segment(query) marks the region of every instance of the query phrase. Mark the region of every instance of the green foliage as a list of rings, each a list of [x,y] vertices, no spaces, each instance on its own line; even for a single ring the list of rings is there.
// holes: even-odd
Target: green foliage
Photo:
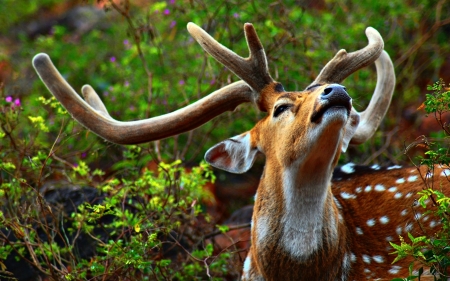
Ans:
[[[407,257],[412,257],[422,265],[418,269],[414,268],[412,262],[410,268],[410,276],[404,279],[392,279],[395,280],[414,280],[419,279],[423,272],[423,266],[430,267],[430,272],[435,276],[435,280],[446,280],[449,273],[447,267],[450,266],[450,223],[449,219],[450,209],[450,198],[445,195],[441,186],[435,186],[432,179],[434,174],[435,165],[444,168],[444,173],[450,174],[450,158],[447,140],[449,135],[448,125],[443,120],[442,116],[450,111],[450,92],[442,79],[427,88],[431,93],[426,95],[426,100],[424,106],[426,112],[435,116],[436,120],[441,126],[446,135],[445,140],[436,140],[431,142],[424,137],[423,142],[426,145],[427,149],[423,156],[418,156],[419,165],[425,165],[427,169],[426,173],[422,176],[424,184],[423,190],[417,193],[420,197],[417,202],[424,210],[424,214],[435,217],[442,225],[441,229],[435,233],[425,235],[425,236],[414,237],[412,234],[408,233],[409,242],[400,236],[401,241],[400,245],[390,242],[391,246],[396,250],[392,253],[397,255],[394,262]],[[426,202],[433,201],[432,207],[428,206]]]
[[[13,255],[17,261],[28,262],[44,276],[49,276],[54,280],[153,280],[221,280],[225,277],[238,276],[237,269],[230,268],[234,255],[227,252],[215,254],[212,245],[204,239],[206,233],[215,231],[215,222],[205,211],[203,202],[211,200],[211,194],[202,187],[207,183],[216,181],[210,166],[203,162],[187,170],[179,159],[170,163],[159,162],[156,171],[145,167],[154,157],[146,146],[129,146],[120,151],[121,156],[115,164],[104,169],[93,164],[89,157],[59,157],[78,144],[80,132],[74,133],[74,126],[66,126],[67,113],[53,98],[47,99],[39,96],[32,101],[40,105],[32,110],[19,99],[4,95],[2,87],[0,109],[1,146],[0,180],[0,278],[16,279],[9,273],[5,260]],[[76,198],[64,198],[78,205],[72,212],[67,212],[66,202],[49,202],[47,198],[48,184],[54,181],[61,182],[54,189],[69,192],[74,189],[84,193],[86,189],[79,186],[90,185],[95,187],[95,198],[101,198],[94,202],[75,203]],[[93,255],[82,256],[83,248],[91,248]],[[23,132],[29,133],[25,138]]]

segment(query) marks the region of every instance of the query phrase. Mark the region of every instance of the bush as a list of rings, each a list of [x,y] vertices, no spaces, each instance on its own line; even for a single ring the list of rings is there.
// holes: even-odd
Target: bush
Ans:
[[[424,208],[424,215],[429,215],[435,218],[442,224],[442,228],[435,233],[426,233],[426,235],[415,237],[409,233],[408,240],[401,238],[401,245],[391,244],[395,249],[396,258],[394,262],[407,257],[412,257],[422,265],[422,267],[416,268],[411,262],[410,271],[410,275],[404,279],[393,279],[396,280],[412,280],[419,279],[423,273],[423,266],[430,267],[430,272],[436,276],[434,280],[447,280],[449,274],[448,269],[450,265],[450,223],[449,219],[450,203],[450,197],[446,196],[449,193],[442,190],[442,186],[436,186],[433,182],[434,168],[437,166],[442,167],[449,171],[450,167],[450,160],[448,138],[450,135],[449,124],[445,122],[443,116],[450,111],[450,88],[445,84],[443,80],[440,80],[433,85],[427,88],[431,93],[427,94],[424,106],[426,112],[433,115],[442,128],[445,138],[431,139],[423,137],[420,141],[416,142],[414,145],[426,146],[427,150],[423,156],[419,156],[415,164],[420,173],[419,166],[424,165],[428,168],[420,174],[424,184],[423,190],[418,193],[420,197],[417,203]],[[426,205],[427,200],[431,200],[433,204]],[[404,152],[408,154],[408,150]]]

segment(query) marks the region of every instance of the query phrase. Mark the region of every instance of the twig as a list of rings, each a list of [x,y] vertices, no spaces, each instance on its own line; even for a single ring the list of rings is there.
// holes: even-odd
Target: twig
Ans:
[[[250,228],[251,224],[249,223],[244,223],[246,224],[242,224],[231,226],[228,229],[225,233],[234,230],[246,228]],[[203,239],[204,240],[223,233],[222,231],[218,230],[216,230],[204,236]]]

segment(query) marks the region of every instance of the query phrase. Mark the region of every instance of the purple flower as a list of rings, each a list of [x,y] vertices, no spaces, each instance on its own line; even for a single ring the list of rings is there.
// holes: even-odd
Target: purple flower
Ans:
[[[129,85],[129,81],[125,81],[124,84],[125,87],[128,87]]]
[[[14,99],[10,96],[7,96],[5,99],[6,102],[12,102],[13,100]]]
[[[168,2],[172,5],[175,4],[175,0],[171,0]]]
[[[86,151],[85,153],[84,151],[81,155],[81,158],[85,158],[87,155]]]
[[[113,56],[111,57],[110,58],[110,62],[113,62],[113,64],[116,60],[117,59]]]
[[[175,27],[176,23],[176,21],[172,21],[170,24],[170,28],[171,28]]]
[[[166,15],[169,15],[170,14],[170,10],[169,9],[165,9],[163,13]]]
[[[16,98],[14,101],[14,105],[17,106],[21,106],[21,102],[19,98]]]
[[[210,85],[214,85],[216,82],[215,78],[214,80],[213,78],[210,82]]]
[[[179,85],[184,85],[185,83],[185,81],[184,80],[180,80],[179,83]]]
[[[234,18],[238,18],[241,16],[237,13],[234,13],[233,16]]]
[[[124,45],[129,45],[129,40],[125,39],[123,42]]]

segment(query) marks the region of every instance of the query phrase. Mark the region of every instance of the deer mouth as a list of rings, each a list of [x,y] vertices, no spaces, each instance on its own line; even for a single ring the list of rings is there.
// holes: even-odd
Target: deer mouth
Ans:
[[[325,113],[333,111],[344,110],[346,111],[346,116],[349,117],[352,106],[351,103],[351,99],[334,99],[336,100],[329,101],[324,104],[321,105],[319,109],[314,112],[311,117],[311,122],[316,123],[320,123]]]

